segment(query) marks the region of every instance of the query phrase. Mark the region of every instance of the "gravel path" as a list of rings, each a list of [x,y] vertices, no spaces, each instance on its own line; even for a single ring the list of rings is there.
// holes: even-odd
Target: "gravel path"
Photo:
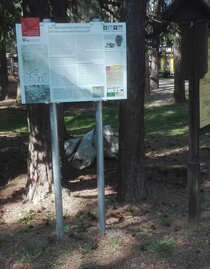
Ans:
[[[159,89],[156,89],[152,90],[148,101],[147,101],[145,105],[148,107],[154,106],[158,106],[170,104],[174,102],[174,98],[173,94],[174,88],[174,79],[172,78],[160,78],[159,87]],[[188,83],[187,81],[185,85],[186,91],[186,96],[188,96]]]

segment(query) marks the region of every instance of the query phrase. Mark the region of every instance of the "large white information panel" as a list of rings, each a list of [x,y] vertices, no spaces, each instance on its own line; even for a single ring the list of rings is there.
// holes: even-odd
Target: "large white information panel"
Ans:
[[[16,25],[19,66],[21,93],[21,97],[22,103],[51,103],[68,102],[91,101],[108,100],[127,99],[127,80],[126,51],[126,27],[125,23],[110,23],[95,22],[86,24],[74,23],[40,23],[40,36],[23,36],[22,31],[21,24]]]

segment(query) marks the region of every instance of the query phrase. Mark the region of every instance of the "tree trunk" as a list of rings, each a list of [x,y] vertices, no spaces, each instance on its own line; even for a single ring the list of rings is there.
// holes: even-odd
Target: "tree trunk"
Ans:
[[[174,48],[174,61],[175,67],[174,86],[174,94],[175,102],[178,103],[184,103],[186,102],[185,91],[185,84],[184,73],[182,67],[182,62],[180,46],[180,42],[177,41]]]
[[[122,201],[133,202],[137,202],[147,197],[147,182],[145,173],[144,150],[144,104],[145,82],[145,41],[144,24],[146,4],[144,0],[141,1],[137,0],[126,0],[125,10],[127,25],[127,29],[128,77],[128,98],[126,101],[122,101],[120,107],[120,156],[119,161],[120,175],[120,179],[117,198]]]
[[[52,11],[52,16],[57,23],[62,23],[67,21],[67,0],[49,0],[51,1]]]
[[[149,100],[150,94],[151,94],[150,87],[150,77],[149,62],[149,53],[147,53],[149,52],[145,53],[145,86],[146,84],[145,89],[145,99],[146,101]]]
[[[39,104],[35,105],[28,105],[28,117],[29,139],[28,164],[28,175],[27,186],[28,188],[27,199],[31,201],[37,202],[41,200],[52,191],[52,180],[51,153],[50,121],[49,105],[44,105]],[[49,10],[49,5],[47,0],[43,1],[41,6],[40,0],[36,1],[30,0],[23,0],[23,17],[40,17],[40,19],[50,17]]]
[[[30,135],[29,136],[28,168],[28,179],[27,183],[28,189],[27,198],[28,200],[37,202],[41,200],[52,191],[52,184],[53,180],[52,173],[51,148],[50,123],[50,109],[49,105],[44,105],[38,104],[36,105],[29,105],[28,112],[28,123]],[[43,1],[39,0],[35,2],[34,0],[23,0],[23,8],[25,17],[40,17],[41,21],[44,18],[50,18],[50,5],[48,0]],[[60,136],[60,140],[61,154],[63,154],[63,136]],[[60,122],[59,131],[63,135],[63,118]],[[58,112],[58,118],[63,117],[62,105]],[[63,159],[61,156],[61,160]]]
[[[5,42],[0,42],[0,80],[1,92],[0,99],[5,100],[8,96],[8,79],[7,64],[6,51],[6,47],[4,43]]]
[[[21,95],[20,82],[18,77],[17,84],[17,90],[16,101],[19,105],[21,102]]]
[[[45,18],[50,18],[50,5],[49,0],[22,0],[23,14],[24,17],[39,17],[41,20]]]
[[[41,200],[48,194],[52,191],[52,176],[51,153],[51,148],[50,143],[51,141],[50,136],[49,105],[42,105],[29,105],[28,112],[29,139],[28,167],[28,183],[27,181],[28,190],[27,199],[31,201],[37,202]]]
[[[160,88],[159,87],[159,36],[155,37],[154,38],[153,43],[151,51],[151,75],[150,84],[151,90]]]

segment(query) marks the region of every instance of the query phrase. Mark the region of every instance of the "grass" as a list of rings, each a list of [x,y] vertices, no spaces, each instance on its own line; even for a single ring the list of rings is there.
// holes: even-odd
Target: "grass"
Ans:
[[[177,136],[185,136],[188,134],[187,111],[186,106],[182,105],[177,105],[173,104],[171,105],[156,107],[146,108],[145,113],[145,132],[146,136],[153,137],[159,137],[166,136],[170,137]]]
[[[172,104],[172,105],[150,108],[145,108],[145,133],[146,137],[154,137],[167,136],[172,137],[177,136],[182,137],[188,135],[187,116],[187,111],[186,106],[182,105],[178,105]],[[68,115],[65,116],[65,121],[67,128],[71,134],[76,135],[81,135],[87,132],[91,129],[95,127],[95,117],[94,112],[79,112],[76,116]],[[103,125],[109,124],[114,131],[118,131],[118,109],[115,105],[115,107],[107,107],[103,109]]]
[[[97,246],[97,242],[94,237],[89,234],[88,233],[87,237],[86,237],[84,242],[80,242],[78,245],[78,249],[79,253],[81,253],[83,255],[89,255],[93,250],[97,249],[98,245]]]
[[[155,138],[163,136],[172,137],[177,136],[182,137],[188,135],[187,112],[186,106],[180,105],[171,104],[166,106],[145,108],[145,134],[146,138],[151,137]],[[82,110],[81,111],[71,112],[65,112],[65,122],[67,129],[72,135],[76,136],[80,136],[86,133],[95,127],[95,110]],[[0,116],[0,132],[7,132],[11,131],[19,133],[28,132],[27,128],[26,113],[22,111],[16,112],[11,113],[4,113],[4,116]],[[117,104],[112,106],[107,106],[103,108],[103,125],[111,125],[113,131],[118,132],[118,108]]]
[[[120,229],[116,228],[113,228],[108,231],[107,232],[106,236],[107,244],[106,251],[108,252],[110,251],[112,253],[118,249],[123,241],[122,240],[122,233]]]
[[[149,251],[157,252],[162,253],[169,253],[173,251],[175,247],[175,241],[171,238],[166,237],[162,239],[152,239],[148,240],[142,245],[141,246],[142,250]]]
[[[64,232],[67,233],[71,233],[78,234],[86,231],[87,229],[87,224],[86,222],[87,216],[81,212],[80,212],[76,215],[74,223],[69,224],[65,224],[64,228]]]
[[[22,224],[28,224],[34,219],[36,214],[35,213],[34,211],[30,210],[29,212],[25,213],[25,215],[21,218],[19,219],[19,223]]]
[[[0,249],[2,247],[8,242],[12,239],[12,236],[9,234],[0,234]]]
[[[113,250],[113,251],[117,249],[119,247],[121,239],[120,235],[117,235],[115,236],[111,238],[110,238],[109,242],[111,247]]]
[[[34,246],[30,244],[25,244],[21,246],[19,250],[20,260],[23,263],[31,263],[39,257],[40,257],[42,253],[42,249]]]
[[[82,112],[78,112],[74,115],[71,114],[73,113],[67,112],[65,115],[65,123],[68,131],[73,135],[78,136],[82,135],[86,133],[95,127],[95,111],[80,111]],[[118,109],[115,105],[115,107],[107,107],[103,108],[103,124],[106,125],[111,125],[114,131],[118,131]]]
[[[48,213],[47,213],[43,219],[44,220],[46,225],[51,225],[52,224],[54,220],[54,216],[52,214]]]
[[[0,117],[0,132],[9,132],[24,133],[28,132],[27,124],[26,111],[17,111],[7,110],[6,112],[5,110],[3,114],[1,110]]]

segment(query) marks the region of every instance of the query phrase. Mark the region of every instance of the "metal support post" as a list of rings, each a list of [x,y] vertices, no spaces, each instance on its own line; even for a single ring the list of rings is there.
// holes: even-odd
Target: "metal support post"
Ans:
[[[102,109],[102,101],[97,101],[96,104],[96,133],[97,153],[97,176],[98,196],[98,208],[99,228],[100,232],[103,233],[105,232],[105,194],[104,173],[104,159],[103,138],[103,130]]]
[[[59,145],[58,130],[57,111],[57,107],[55,103],[51,103],[53,104],[50,104],[50,113],[51,133],[52,153],[53,174],[54,184],[55,201],[56,219],[56,230],[57,238],[60,239],[62,238],[64,233],[63,216],[62,194],[61,183],[60,162]]]
[[[58,129],[57,110],[57,106],[55,103],[51,103],[53,104],[50,104],[50,121],[51,135],[52,155],[53,180],[54,182],[55,203],[56,219],[56,230],[57,238],[60,239],[62,238],[64,234],[63,213],[62,194],[61,181],[60,162],[59,141]],[[43,19],[44,24],[45,23],[49,23],[52,21],[49,19]]]

